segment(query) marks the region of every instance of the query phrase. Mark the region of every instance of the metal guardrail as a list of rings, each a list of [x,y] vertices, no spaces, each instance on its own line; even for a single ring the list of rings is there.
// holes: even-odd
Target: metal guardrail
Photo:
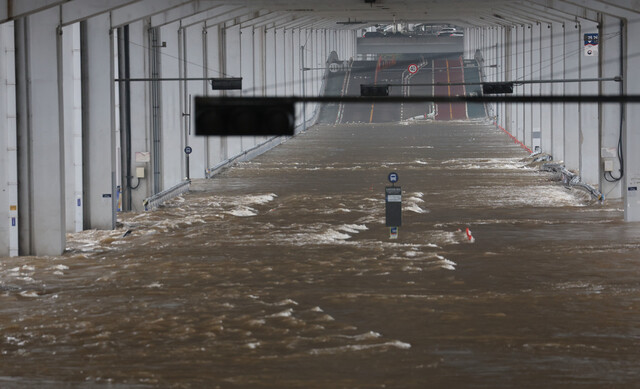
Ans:
[[[148,211],[156,208],[166,201],[167,201],[189,191],[191,180],[186,180],[164,191],[158,193],[154,195],[143,200],[143,203],[145,211]]]

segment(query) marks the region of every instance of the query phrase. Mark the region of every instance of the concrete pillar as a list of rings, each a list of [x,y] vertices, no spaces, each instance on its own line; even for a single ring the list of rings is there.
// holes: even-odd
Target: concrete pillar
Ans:
[[[242,40],[240,28],[239,26],[228,26],[225,30],[225,51],[224,55],[225,65],[225,77],[242,77]],[[243,137],[227,137],[227,150],[228,154],[227,158],[240,154],[243,150]],[[245,88],[245,80],[243,80],[243,88]],[[239,92],[226,93],[231,95]]]
[[[580,162],[579,169],[582,181],[592,185],[599,185],[600,169],[600,148],[599,125],[599,107],[597,103],[579,104],[579,113],[580,117],[579,126],[579,150]],[[583,38],[585,33],[598,33],[598,24],[594,22],[586,20],[580,20],[580,33],[579,37],[580,41],[579,53],[580,73],[580,79],[597,78],[599,75],[599,62],[597,56],[587,56],[584,52],[584,40]],[[579,93],[582,95],[597,95],[599,91],[599,86],[597,82],[583,82],[579,84]]]
[[[186,169],[184,151],[185,144],[184,123],[181,110],[183,98],[180,82],[160,82],[161,98],[160,118],[162,125],[160,148],[160,153],[162,157],[161,182],[161,190],[166,190],[179,183],[183,180]],[[160,78],[176,78],[180,76],[181,68],[181,60],[184,56],[181,52],[182,44],[180,40],[180,24],[177,22],[161,27],[159,32],[162,42],[166,42],[166,47],[156,47],[160,52]]]
[[[506,80],[518,80],[518,65],[521,61],[518,61],[518,27],[511,27],[510,30],[509,53],[509,72],[506,76]],[[508,105],[509,115],[509,120],[507,130],[513,135],[517,137],[518,135],[518,122],[519,118],[518,113],[519,104],[512,103]],[[514,94],[517,94],[519,88],[515,87],[514,90]]]
[[[19,243],[20,255],[59,255],[64,251],[65,247],[64,148],[64,134],[61,85],[62,70],[61,65],[61,36],[58,29],[59,21],[59,12],[56,7],[30,15],[16,21],[16,44],[17,96],[19,165]]]
[[[620,165],[618,148],[620,140],[621,122],[621,104],[601,104],[600,124],[601,144],[603,158],[613,162],[613,170],[610,174],[605,172],[600,178],[600,184],[601,192],[609,199],[622,199],[623,191],[620,169]],[[621,75],[623,62],[621,48],[621,43],[623,32],[620,19],[604,15],[601,24],[601,37],[610,37],[605,40],[601,39],[599,46],[599,60],[602,78],[609,78]],[[601,82],[600,87],[600,93],[604,95],[616,95],[620,94],[624,85],[617,82]]]
[[[531,26],[531,80],[541,80],[542,67],[541,60],[541,26],[539,22]],[[541,126],[541,103],[531,103],[531,140],[529,144],[532,151],[541,150],[541,139],[542,135]],[[541,84],[531,84],[531,92],[533,96],[537,96],[541,95]]]
[[[287,94],[287,68],[289,67],[285,52],[287,31],[284,29],[275,29],[275,38],[276,54],[275,58],[276,76],[276,94],[279,96],[283,96]]]
[[[65,147],[65,175],[66,231],[71,232],[83,231],[83,187],[82,174],[83,170],[82,161],[82,90],[81,69],[80,24],[75,24],[63,28],[62,42],[63,90],[64,123],[65,133],[64,143]]]
[[[284,30],[285,39],[284,46],[284,56],[285,80],[286,88],[285,95],[292,95],[295,93],[294,76],[294,49],[293,30]]]
[[[552,79],[559,80],[564,78],[564,72],[565,40],[564,35],[565,29],[564,24],[555,22],[551,24],[551,45]],[[550,151],[555,161],[564,161],[565,157],[564,116],[564,104],[553,104],[551,108],[552,120],[552,143]],[[553,83],[551,86],[553,95],[560,96],[564,93],[564,85],[561,83]]]
[[[207,26],[206,45],[207,68],[206,69],[207,73],[206,77],[223,77],[224,73],[224,45],[220,25]],[[210,169],[226,159],[227,157],[226,143],[227,137],[207,137],[208,160],[207,167]],[[221,91],[214,91],[208,88],[207,95],[212,96],[217,96],[221,95]]]
[[[17,146],[16,111],[16,79],[14,33],[14,23],[9,23],[0,24],[0,128],[7,129],[0,132],[0,256],[18,256],[18,187]]]
[[[523,35],[523,75],[522,80],[529,80],[533,79],[532,54],[532,25],[526,25],[522,27]],[[523,104],[523,121],[522,125],[523,131],[523,138],[521,139],[523,143],[531,148],[532,142],[533,122],[532,118],[533,114],[533,104]],[[524,95],[531,96],[533,89],[533,84],[528,83],[523,86]]]
[[[505,75],[507,64],[507,41],[508,28],[502,27],[498,28],[497,41],[497,56],[496,63],[499,67],[496,70],[496,81],[505,81]],[[503,129],[507,124],[506,116],[507,106],[505,103],[498,103],[496,106],[496,111],[495,113],[498,119],[498,123]]]
[[[552,79],[553,75],[551,31],[551,24],[543,23],[540,27],[540,79],[544,80],[548,80]],[[546,153],[552,153],[552,139],[553,133],[551,104],[540,104],[540,127],[541,137],[540,142],[541,150]],[[540,85],[540,94],[543,96],[548,96],[552,94],[552,84],[546,83]]]
[[[579,172],[580,167],[579,144],[580,146],[579,131],[579,105],[575,103],[564,103],[564,162],[568,170]],[[564,77],[567,79],[578,79],[580,76],[580,59],[583,45],[580,34],[580,28],[578,22],[570,22],[565,25],[565,62]],[[580,91],[580,83],[564,83],[564,95],[578,95]]]
[[[116,143],[114,118],[113,47],[109,15],[100,15],[82,22],[82,84],[83,96],[82,102],[83,112],[83,155],[84,173],[83,177],[84,193],[84,229],[114,229],[116,222],[116,158],[115,147]]]
[[[526,39],[525,34],[526,26],[516,26],[516,32],[517,36],[516,43],[516,66],[515,73],[516,75],[515,80],[525,80],[525,43]],[[515,133],[516,138],[522,142],[525,141],[524,137],[525,113],[525,103],[517,103],[516,108]],[[526,87],[522,86],[514,88],[518,95],[524,95],[526,92]]]
[[[151,117],[149,108],[151,104],[149,98],[149,84],[145,82],[131,82],[130,86],[131,100],[131,147],[132,175],[136,175],[136,168],[143,168],[145,172],[145,179],[134,178],[132,184],[135,189],[131,189],[131,203],[133,211],[140,211],[144,209],[143,203],[144,199],[152,195],[153,182],[154,176],[150,157],[152,149]],[[149,39],[147,29],[144,22],[140,21],[129,25],[129,33],[130,77],[135,78],[150,78],[147,43]]]
[[[201,96],[206,95],[207,91],[211,88],[209,82],[200,80],[201,81],[188,81],[183,84],[187,87],[183,102],[183,113],[187,127],[185,132],[186,136],[186,142],[185,147],[189,145],[192,149],[192,154],[188,155],[189,161],[189,177],[194,179],[201,178],[205,178],[207,166],[207,147],[206,137],[195,137],[195,118],[191,115],[193,111],[192,103],[195,96]],[[205,71],[207,67],[204,56],[204,40],[206,37],[206,31],[204,23],[194,25],[184,29],[184,66],[186,78],[205,78]]]
[[[638,131],[638,123],[640,123],[640,105],[636,103],[630,103],[625,106],[626,112],[624,138],[624,154],[625,172],[624,181],[625,195],[624,199],[625,221],[640,222],[640,152],[640,131]],[[640,14],[633,14],[627,21],[625,40],[625,51],[626,65],[624,77],[625,86],[627,95],[640,95],[640,47],[633,38],[640,36]]]
[[[265,39],[265,80],[266,88],[265,95],[270,96],[275,96],[277,93],[277,81],[276,77],[278,70],[276,67],[277,59],[276,36],[276,28],[271,28],[266,30]]]

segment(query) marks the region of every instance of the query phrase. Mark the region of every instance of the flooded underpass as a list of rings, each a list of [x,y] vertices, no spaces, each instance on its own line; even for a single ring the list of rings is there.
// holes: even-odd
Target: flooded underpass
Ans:
[[[624,222],[620,203],[609,201],[599,205],[578,189],[567,189],[551,175],[527,164],[527,154],[494,126],[469,122],[450,123],[442,122],[410,125],[384,124],[318,126],[250,162],[243,163],[210,180],[195,180],[191,192],[151,212],[122,214],[118,231],[87,231],[69,236],[67,252],[63,256],[2,258],[0,265],[0,387],[227,388],[349,388],[500,387],[635,387],[640,381],[640,225]],[[403,223],[397,240],[391,240],[384,219],[384,191],[390,171],[398,172],[403,194]]]

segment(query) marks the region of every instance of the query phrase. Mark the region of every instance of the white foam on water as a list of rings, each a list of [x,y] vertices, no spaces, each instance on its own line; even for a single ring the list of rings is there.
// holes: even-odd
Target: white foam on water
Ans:
[[[413,162],[420,165],[426,165],[429,163],[421,160],[417,160]]]
[[[276,198],[279,197],[275,194],[271,193],[270,194],[260,195],[252,195],[241,198],[241,201],[243,201],[249,204],[261,204],[259,205],[265,204],[271,202]]]
[[[27,265],[23,265],[21,269],[24,270],[31,271],[35,271],[35,267],[33,266]]]
[[[241,206],[237,208],[226,212],[228,214],[239,217],[247,217],[256,216],[258,212],[254,209],[247,206]]]
[[[68,270],[69,268],[69,267],[65,265],[60,264],[55,266],[54,265],[53,269],[62,270]]]
[[[375,344],[357,345],[348,345],[337,347],[317,349],[311,349],[308,354],[317,355],[336,354],[346,352],[360,351],[381,348],[386,349],[390,348],[409,349],[411,348],[411,344],[399,341],[392,341],[388,342]]]
[[[339,227],[337,229],[348,233],[358,233],[362,231],[368,230],[368,226],[367,228],[366,225],[346,224]]]
[[[421,254],[421,252],[415,251],[410,250],[410,251],[405,252],[404,255],[408,257],[415,257],[420,254]]]
[[[454,262],[445,258],[445,257],[436,254],[436,258],[438,258],[439,259],[438,264],[439,264],[441,268],[448,270],[456,270],[457,263]]]
[[[311,311],[316,312],[325,312],[318,306],[317,306],[313,308],[312,307]]]
[[[427,213],[427,211],[419,207],[418,205],[414,204],[407,204],[409,205],[405,207],[405,210],[421,214]]]
[[[407,200],[411,202],[418,203],[423,203],[424,201],[424,200],[418,197],[414,197],[416,196],[412,197],[409,197]]]
[[[291,299],[284,299],[286,300],[282,300],[274,304],[276,306],[294,305],[299,305],[297,302]]]
[[[30,298],[35,298],[39,297],[38,293],[35,291],[31,290],[29,291],[23,291],[19,293],[20,296]]]
[[[283,311],[267,316],[267,317],[271,318],[282,317],[291,317],[293,313],[293,309],[290,308]]]
[[[261,345],[261,343],[259,342],[251,342],[246,344],[246,347],[250,349],[255,349]]]
[[[162,288],[163,285],[159,282],[157,282],[157,281],[143,287],[151,289],[154,288]]]

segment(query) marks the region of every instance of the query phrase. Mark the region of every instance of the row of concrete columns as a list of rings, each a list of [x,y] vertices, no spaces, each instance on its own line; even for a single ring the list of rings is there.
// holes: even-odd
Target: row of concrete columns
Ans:
[[[548,95],[602,95],[637,94],[640,90],[640,51],[633,40],[640,30],[640,16],[631,14],[631,18],[623,19],[604,14],[598,14],[595,20],[576,18],[564,21],[550,20],[527,24],[467,28],[465,39],[465,58],[480,58],[485,81],[515,81],[514,94],[527,96]],[[640,117],[640,104],[559,103],[513,104],[499,103],[487,107],[496,122],[532,150],[550,154],[555,161],[562,161],[566,168],[579,174],[583,182],[595,186],[609,199],[624,198],[625,220],[640,221],[640,200],[637,196],[640,177],[640,160],[636,151],[640,146],[640,135],[636,126]],[[599,33],[598,55],[586,55],[584,34]],[[591,79],[604,79],[622,76],[624,81],[529,83],[517,85],[517,81],[533,81]],[[620,165],[618,148],[621,135],[624,166]],[[613,162],[613,172],[607,173],[604,168],[605,161]]]
[[[128,94],[122,94],[125,83],[115,80],[125,73],[131,78],[176,78],[243,77],[243,91],[227,92],[251,96],[314,95],[320,94],[328,55],[335,50],[341,59],[349,60],[356,52],[355,33],[350,30],[317,29],[255,22],[260,21],[260,13],[238,12],[226,18],[215,13],[191,23],[155,18],[137,20],[128,25],[126,35],[121,25],[114,25],[115,14],[101,14],[77,23],[63,25],[58,8],[50,8],[0,25],[0,119],[3,129],[0,141],[0,256],[27,255],[57,255],[65,251],[65,233],[87,229],[112,229],[115,225],[119,191],[130,192],[129,207],[141,211],[144,198],[180,183],[188,174],[192,178],[204,178],[223,165],[250,153],[257,153],[278,143],[263,137],[195,138],[190,103],[195,95],[215,95],[207,81],[145,81],[128,83]],[[303,119],[312,120],[316,107],[310,105],[298,107],[297,124],[303,127]],[[184,149],[187,145],[192,148],[188,173]],[[125,44],[128,50],[127,62],[121,61]],[[144,169],[144,177],[137,178],[136,168]]]

